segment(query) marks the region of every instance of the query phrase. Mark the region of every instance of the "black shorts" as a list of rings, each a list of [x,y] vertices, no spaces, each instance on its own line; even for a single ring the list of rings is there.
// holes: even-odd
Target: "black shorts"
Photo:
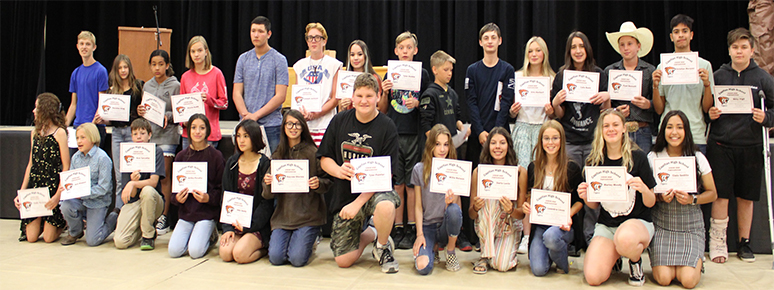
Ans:
[[[762,146],[738,147],[731,147],[718,144],[710,140],[707,145],[707,158],[712,170],[717,192],[719,198],[729,199],[733,197],[736,197],[752,201],[759,201],[761,193],[763,159],[762,150]]]

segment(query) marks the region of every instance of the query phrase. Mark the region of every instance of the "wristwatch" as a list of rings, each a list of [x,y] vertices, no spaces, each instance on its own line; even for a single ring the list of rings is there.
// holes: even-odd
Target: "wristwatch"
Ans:
[[[693,195],[693,199],[691,205],[695,205],[697,204],[698,196],[699,195]]]

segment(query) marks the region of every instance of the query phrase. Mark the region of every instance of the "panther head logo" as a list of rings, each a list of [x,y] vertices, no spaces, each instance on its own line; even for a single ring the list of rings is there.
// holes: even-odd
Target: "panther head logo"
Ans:
[[[445,174],[441,173],[436,173],[436,178],[438,182],[442,182],[448,177]]]
[[[483,179],[482,181],[482,185],[483,185],[485,189],[488,189],[492,187],[490,186],[492,186],[494,182],[491,180],[487,179]]]
[[[181,114],[185,111],[185,107],[181,106],[175,108],[178,113]]]
[[[351,86],[350,84],[346,83],[341,83],[340,86],[342,90],[346,90],[350,88]]]
[[[519,92],[519,95],[523,98],[527,96],[529,92],[529,91],[525,89],[521,89],[517,92]]]
[[[728,103],[729,99],[728,97],[720,97],[718,98],[720,102],[722,105],[726,105]]]
[[[601,189],[602,185],[602,183],[594,181],[595,182],[591,182],[591,186],[594,191],[597,191]]]
[[[661,182],[667,182],[671,174],[664,172],[656,174]]]
[[[393,80],[397,80],[401,77],[400,73],[392,73],[391,76]]]
[[[107,113],[110,109],[110,106],[108,105],[103,105],[102,108],[103,112]]]
[[[230,205],[227,205],[226,208],[226,213],[232,213],[234,211],[234,207]]]
[[[179,183],[181,183],[185,182],[186,178],[186,176],[184,175],[177,175],[176,178]]]
[[[283,182],[286,177],[284,174],[277,174],[276,173],[275,178],[278,182]]]
[[[540,204],[536,204],[535,207],[536,212],[539,214],[543,213],[545,211],[546,207],[545,205]]]
[[[127,164],[131,164],[134,158],[134,157],[130,155],[126,155],[125,157],[124,155],[124,158]]]
[[[25,201],[24,203],[23,201],[23,206],[24,208],[29,210],[31,208],[32,204],[33,203],[29,201]]]
[[[666,74],[671,76],[672,75],[673,75],[676,69],[673,67],[666,67],[665,70]]]
[[[355,176],[355,178],[358,180],[356,181],[363,182],[365,178],[366,180],[367,174],[365,173],[356,173]]]
[[[145,109],[147,111],[151,109],[151,105],[149,104],[144,104],[143,106]]]
[[[622,86],[620,83],[613,83],[612,85],[614,92],[619,92],[619,91]]]
[[[64,188],[67,190],[71,190],[73,186],[73,184],[72,183],[68,183],[64,185]]]
[[[295,99],[296,103],[302,103],[303,99],[303,97],[301,96],[296,96]]]
[[[569,92],[573,92],[577,87],[578,86],[572,83],[568,83],[570,84],[567,84],[567,88]]]

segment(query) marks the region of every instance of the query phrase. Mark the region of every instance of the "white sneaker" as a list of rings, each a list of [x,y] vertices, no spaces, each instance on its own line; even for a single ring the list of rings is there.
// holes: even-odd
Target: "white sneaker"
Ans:
[[[528,235],[524,235],[519,244],[517,251],[518,254],[527,254],[528,252],[528,245],[530,236]]]

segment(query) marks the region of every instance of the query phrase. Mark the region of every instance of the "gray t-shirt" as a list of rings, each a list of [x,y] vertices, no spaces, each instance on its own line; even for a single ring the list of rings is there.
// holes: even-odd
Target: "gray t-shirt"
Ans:
[[[421,161],[414,166],[411,181],[415,186],[415,188],[421,188],[422,203],[423,211],[423,225],[439,223],[443,222],[446,205],[445,202],[445,194],[433,193],[429,191],[429,185],[426,185],[422,177],[424,165]]]

